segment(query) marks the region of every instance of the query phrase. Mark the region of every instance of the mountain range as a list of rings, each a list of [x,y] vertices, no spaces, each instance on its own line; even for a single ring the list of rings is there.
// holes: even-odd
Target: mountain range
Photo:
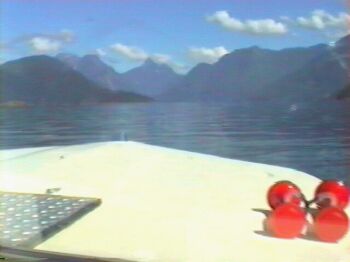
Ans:
[[[55,57],[83,75],[87,78],[99,84],[107,89],[114,90],[120,90],[137,93],[144,95],[153,97],[161,94],[167,90],[181,79],[181,76],[177,74],[167,65],[157,63],[150,59],[148,59],[140,66],[132,69],[122,74],[118,73],[111,67],[106,64],[96,55],[87,55],[80,57],[70,54],[59,54]]]
[[[107,89],[113,90],[117,90],[126,89],[127,84],[123,82],[120,74],[115,71],[112,67],[106,64],[96,55],[86,55],[81,57],[71,54],[64,53],[56,54],[56,58],[68,66],[84,75],[88,79],[95,82],[101,86]]]
[[[148,97],[124,91],[113,91],[102,87],[97,83],[86,78],[80,73],[69,66],[54,58],[42,55],[38,56],[27,57],[5,63],[0,66],[0,103],[10,103],[14,101],[22,102],[31,105],[75,105],[120,102],[143,102],[152,101]]]
[[[350,36],[346,36],[332,45],[321,44],[309,47],[301,47],[278,50],[263,49],[256,46],[236,50],[224,56],[213,64],[200,63],[185,75],[176,74],[167,64],[160,64],[148,59],[141,65],[124,73],[118,73],[110,66],[105,63],[96,55],[86,55],[82,57],[71,54],[59,54],[55,57],[43,56],[32,56],[8,62],[0,66],[0,101],[23,101],[33,104],[39,103],[62,104],[77,104],[107,102],[127,102],[150,101],[154,99],[164,101],[273,101],[284,101],[293,102],[319,100],[333,98],[343,99],[350,98],[349,72]]]
[[[350,36],[340,39],[333,47],[321,44],[305,48],[293,48],[277,50],[262,49],[256,46],[237,50],[224,56],[216,64],[200,64],[193,68],[183,79],[180,83],[161,95],[161,99],[176,101],[221,101],[262,100],[266,101],[284,100],[291,102],[297,102],[339,97],[338,95],[348,82],[348,71],[350,44]]]
[[[147,59],[144,64],[139,67],[130,70],[121,75],[124,82],[129,84],[127,91],[131,91],[153,97],[157,97],[162,94],[166,92],[173,86],[180,83],[183,77],[183,76],[176,73],[167,65],[154,62],[152,59]]]

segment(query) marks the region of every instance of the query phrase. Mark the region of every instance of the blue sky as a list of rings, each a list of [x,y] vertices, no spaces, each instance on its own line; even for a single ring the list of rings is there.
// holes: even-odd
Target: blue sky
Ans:
[[[45,54],[54,55],[60,52],[65,52],[81,55],[92,53],[97,54],[118,71],[122,72],[140,64],[147,58],[151,58],[158,62],[167,64],[179,71],[186,71],[199,62],[214,63],[223,55],[236,49],[257,45],[265,48],[278,49],[297,46],[307,46],[319,43],[331,43],[348,32],[348,23],[350,23],[346,1],[342,0],[297,0],[291,1],[275,0],[129,0],[0,0],[0,28],[1,32],[0,45],[0,58],[2,62],[20,57],[37,54]]]

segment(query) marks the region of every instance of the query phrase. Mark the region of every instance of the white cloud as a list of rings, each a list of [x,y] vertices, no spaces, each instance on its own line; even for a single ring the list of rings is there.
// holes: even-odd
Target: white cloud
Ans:
[[[60,31],[52,34],[40,33],[24,35],[13,39],[5,43],[0,43],[0,49],[5,50],[8,52],[14,52],[17,50],[21,50],[17,47],[29,47],[31,52],[36,53],[45,54],[49,54],[57,52],[61,49],[66,45],[74,41],[75,39],[75,34],[69,30],[64,29]]]
[[[62,46],[62,44],[60,41],[52,39],[45,37],[34,37],[28,41],[29,44],[32,50],[36,53],[41,53],[45,54],[58,52]]]
[[[116,43],[116,44],[110,46],[111,50],[121,56],[129,60],[136,62],[140,62],[146,60],[149,56],[145,51],[137,47],[124,45],[120,43]]]
[[[95,52],[99,57],[103,57],[107,55],[107,52],[101,48],[97,48],[95,51]]]
[[[201,47],[200,48],[194,47],[189,49],[188,51],[188,55],[191,60],[195,62],[202,62],[209,63],[211,64],[216,62],[223,56],[229,53],[227,49],[226,48],[222,46],[218,46],[218,47],[211,48],[207,48]]]
[[[182,73],[186,72],[188,70],[187,66],[184,65],[180,63],[174,62],[171,56],[164,54],[154,54],[149,56],[155,62],[159,64],[163,64],[167,65],[172,68],[175,72]]]
[[[296,20],[296,24],[299,26],[303,28],[317,30],[324,30],[330,28],[336,28],[338,29],[345,28],[349,25],[350,21],[350,15],[346,13],[342,12],[338,13],[337,15],[333,15],[323,10],[314,10],[310,15],[309,17],[298,17]]]
[[[324,36],[325,36],[327,40],[331,42],[336,41],[345,36],[350,34],[350,30],[348,29],[344,29],[342,30],[338,30],[328,31],[324,32]]]
[[[226,11],[218,11],[213,14],[207,17],[207,21],[211,23],[217,24],[226,29],[233,32],[238,32],[251,34],[256,35],[280,35],[287,34],[288,30],[286,25],[280,22],[278,22],[272,19],[248,20],[242,21],[236,18],[230,16],[230,14]]]
[[[188,69],[187,68],[187,67],[181,64],[174,61],[173,61],[172,57],[166,54],[154,53],[156,54],[149,54],[141,48],[138,47],[125,45],[120,43],[117,43],[110,46],[110,50],[111,50],[118,55],[122,57],[131,62],[143,62],[148,59],[152,59],[155,63],[168,65],[170,67],[175,71],[181,73]]]
[[[155,62],[161,64],[167,64],[171,63],[171,56],[164,54],[154,54],[149,57]]]
[[[187,73],[191,68],[189,65],[187,65],[180,63],[174,63],[171,65],[169,65],[176,73],[183,74]]]

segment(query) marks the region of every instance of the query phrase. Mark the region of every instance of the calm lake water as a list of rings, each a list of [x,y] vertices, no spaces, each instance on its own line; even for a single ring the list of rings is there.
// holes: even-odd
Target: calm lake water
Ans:
[[[174,103],[126,104],[89,107],[41,108],[0,110],[0,149],[75,144],[100,141],[118,140],[123,132],[130,140],[238,159],[270,164],[274,164],[298,169],[312,174],[322,178],[338,178],[349,181],[350,169],[350,104],[334,102],[314,105],[281,105],[267,106],[263,104],[253,105],[222,104]]]

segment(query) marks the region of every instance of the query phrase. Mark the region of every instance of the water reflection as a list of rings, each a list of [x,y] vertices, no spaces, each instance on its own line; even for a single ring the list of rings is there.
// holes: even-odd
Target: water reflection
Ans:
[[[281,105],[267,106],[263,104],[249,105],[178,103],[127,104],[92,107],[39,108],[0,111],[0,145],[2,149],[38,146],[74,144],[101,141],[118,140],[122,132],[126,133],[131,140],[239,159],[285,166],[299,169],[324,178],[337,178],[348,179],[350,166],[350,113],[349,106],[343,103],[333,103],[313,105],[293,105],[293,111],[290,106]]]

